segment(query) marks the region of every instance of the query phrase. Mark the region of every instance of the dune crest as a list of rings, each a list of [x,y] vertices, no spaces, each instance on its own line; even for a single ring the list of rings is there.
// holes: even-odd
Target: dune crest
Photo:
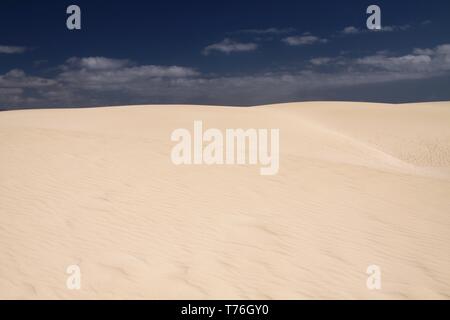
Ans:
[[[395,105],[347,102],[307,102],[240,108],[196,106],[136,106],[81,109],[48,109],[0,112],[0,298],[51,299],[83,298],[126,299],[317,299],[322,298],[355,299],[449,299],[450,292],[450,102]],[[205,126],[217,128],[280,128],[279,172],[272,176],[261,176],[253,165],[217,166],[175,166],[169,158],[174,143],[169,139],[173,130],[192,126],[195,120],[202,120]],[[368,290],[366,268],[371,265],[381,266],[382,290]],[[68,290],[66,268],[71,265],[79,265],[82,277],[80,290]]]

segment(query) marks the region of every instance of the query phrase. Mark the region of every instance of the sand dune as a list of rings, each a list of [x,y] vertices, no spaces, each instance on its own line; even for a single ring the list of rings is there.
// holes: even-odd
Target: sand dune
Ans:
[[[0,114],[0,298],[59,299],[77,298],[216,299],[307,299],[333,298],[380,299],[450,298],[450,102],[395,105],[339,102],[310,102],[241,108],[190,106],[138,106],[105,108],[8,111]],[[205,126],[219,128],[280,128],[280,167],[277,175],[261,176],[253,165],[227,166],[177,166],[172,163],[170,133],[177,128],[191,128],[194,120],[202,120]],[[382,290],[367,290],[366,267],[378,264],[382,272]],[[68,290],[66,269],[70,264],[81,267],[81,290]]]

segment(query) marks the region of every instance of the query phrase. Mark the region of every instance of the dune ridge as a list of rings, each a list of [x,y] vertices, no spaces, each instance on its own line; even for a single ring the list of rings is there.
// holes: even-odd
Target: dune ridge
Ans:
[[[80,109],[49,109],[0,112],[0,298],[51,299],[318,299],[326,298],[347,299],[450,299],[450,102],[393,105],[350,102],[305,102],[238,108],[212,106],[162,105],[111,107]],[[277,176],[260,176],[256,166],[175,166],[170,159],[170,133],[177,128],[191,128],[194,120],[202,120],[205,127],[224,128],[280,128],[280,167]],[[380,266],[382,273],[382,290],[367,290],[365,268],[374,264]],[[82,290],[67,290],[65,269],[73,263],[81,267]]]

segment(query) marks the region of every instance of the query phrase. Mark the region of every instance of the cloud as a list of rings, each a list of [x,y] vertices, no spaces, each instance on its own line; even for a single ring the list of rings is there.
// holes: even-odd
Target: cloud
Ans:
[[[28,50],[27,49],[26,47],[16,46],[10,46],[0,45],[0,54],[19,54],[23,53]]]
[[[414,49],[412,53],[401,56],[389,56],[386,54],[379,54],[357,59],[356,63],[360,65],[371,67],[376,70],[380,70],[393,71],[401,73],[414,74],[420,77],[424,77],[441,73],[441,72],[450,71],[450,44],[444,44],[431,49],[427,48],[423,49],[418,48]]]
[[[212,51],[216,51],[224,53],[229,54],[233,52],[245,52],[257,50],[258,46],[256,43],[240,43],[232,40],[228,38],[227,38],[222,41],[218,43],[212,44],[205,47],[202,53],[205,55],[209,55]]]
[[[50,90],[58,85],[57,81],[50,79],[26,75],[23,70],[14,69],[0,76],[0,106],[19,106],[24,107],[37,105],[42,101],[47,101],[47,99],[36,92],[43,89]]]
[[[328,40],[323,38],[319,38],[319,37],[307,34],[305,34],[301,36],[290,36],[283,39],[281,40],[285,43],[291,46],[298,46],[311,45],[317,43],[324,43],[328,42]]]
[[[407,24],[405,25],[398,25],[386,26],[382,26],[381,30],[378,31],[385,32],[404,31],[411,29],[412,27],[413,26]]]
[[[413,50],[413,53],[417,55],[430,55],[434,54],[434,50],[432,49],[426,48],[428,49],[425,49],[417,48]]]
[[[411,81],[425,80],[422,84],[432,83],[432,78],[443,76],[450,80],[450,44],[444,44],[433,48],[417,48],[404,55],[397,55],[387,52],[353,58],[344,56],[330,57],[313,57],[297,68],[288,70],[274,69],[268,72],[240,75],[219,76],[210,74],[204,74],[188,67],[174,66],[140,65],[132,61],[97,57],[74,58],[68,59],[64,65],[57,69],[56,74],[50,78],[28,75],[23,71],[15,69],[0,76],[0,108],[27,107],[63,107],[166,103],[181,103],[235,105],[252,105],[268,103],[342,97],[341,92],[350,92],[350,97],[354,97],[362,86],[373,86],[381,84],[393,89],[395,83],[406,80]],[[410,99],[412,93],[408,91],[402,99]],[[384,92],[374,91],[380,97],[384,97]]]
[[[182,84],[183,79],[187,80],[199,76],[199,73],[192,68],[177,66],[138,65],[131,61],[101,57],[88,57],[82,58],[74,57],[67,60],[63,65],[56,68],[57,74],[51,78],[45,78],[28,75],[22,70],[14,69],[0,76],[0,106],[19,106],[23,107],[32,106],[83,106],[95,104],[114,103],[127,100],[139,102],[139,99],[146,99],[151,96],[156,97],[159,93],[173,95],[168,93],[174,86]]]
[[[12,88],[37,88],[55,85],[57,83],[55,80],[38,77],[26,75],[24,71],[19,69],[14,69],[0,76],[0,88],[4,89],[7,88],[11,89]]]
[[[407,55],[398,57],[389,57],[382,55],[376,55],[362,58],[357,60],[358,64],[374,67],[378,69],[382,69],[392,71],[403,71],[407,70],[412,71],[427,71],[429,68],[432,61],[431,57],[427,55],[415,55],[411,54]]]
[[[410,25],[406,24],[404,25],[400,25],[382,26],[381,30],[370,30],[366,28],[362,29],[358,28],[354,26],[348,26],[341,30],[340,33],[342,35],[353,35],[371,32],[386,32],[405,31],[410,29],[413,27]]]
[[[353,26],[348,26],[344,28],[341,32],[341,33],[346,34],[357,34],[361,32],[362,30],[359,29]]]
[[[82,58],[72,57],[66,61],[68,66],[72,67],[76,67],[83,68],[91,70],[99,70],[118,69],[129,65],[132,63],[128,60],[113,59],[102,57],[90,57]]]
[[[67,82],[82,81],[85,83],[94,83],[103,85],[110,83],[128,83],[134,81],[144,81],[151,78],[179,78],[197,76],[198,72],[191,68],[178,66],[136,65],[129,60],[112,59],[103,57],[90,57],[84,58],[72,57],[66,61],[66,63],[60,68],[64,71],[59,75],[59,79]]]
[[[246,34],[263,35],[275,35],[286,34],[290,33],[295,32],[295,28],[269,28],[265,29],[249,29],[239,30],[234,33]]]
[[[332,58],[326,57],[317,57],[319,58],[314,58],[310,59],[310,63],[317,66],[324,65],[325,65],[331,62],[332,60]]]
[[[143,65],[138,65],[128,60],[111,59],[102,57],[88,57],[86,58],[71,58],[67,60],[65,65],[61,66],[62,72],[57,75],[55,79],[58,82],[60,90],[54,90],[50,98],[53,100],[71,101],[74,103],[80,103],[78,97],[82,96],[84,101],[83,104],[89,104],[99,100],[102,95],[108,96],[111,101],[122,101],[123,98],[133,96],[138,99],[141,97],[152,96],[157,96],[167,90],[164,86],[169,86],[170,91],[174,85],[181,83],[183,79],[188,80],[199,76],[198,72],[192,68],[177,66]]]

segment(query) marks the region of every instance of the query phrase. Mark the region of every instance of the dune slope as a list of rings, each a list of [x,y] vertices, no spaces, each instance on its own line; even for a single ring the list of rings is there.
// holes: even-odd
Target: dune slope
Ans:
[[[450,102],[395,105],[335,102],[311,102],[239,108],[192,106],[138,106],[107,108],[9,111],[0,113],[0,298],[59,299],[77,298],[214,299],[310,299],[328,298],[387,299],[450,298]],[[170,133],[177,128],[192,128],[194,120],[202,120],[205,128],[280,128],[280,169],[276,176],[260,176],[258,166],[247,165],[233,166],[175,166],[169,157],[173,144]],[[66,286],[66,267],[77,264],[81,270],[81,290],[69,290]],[[366,268],[378,264],[382,273],[382,290],[368,290]]]

